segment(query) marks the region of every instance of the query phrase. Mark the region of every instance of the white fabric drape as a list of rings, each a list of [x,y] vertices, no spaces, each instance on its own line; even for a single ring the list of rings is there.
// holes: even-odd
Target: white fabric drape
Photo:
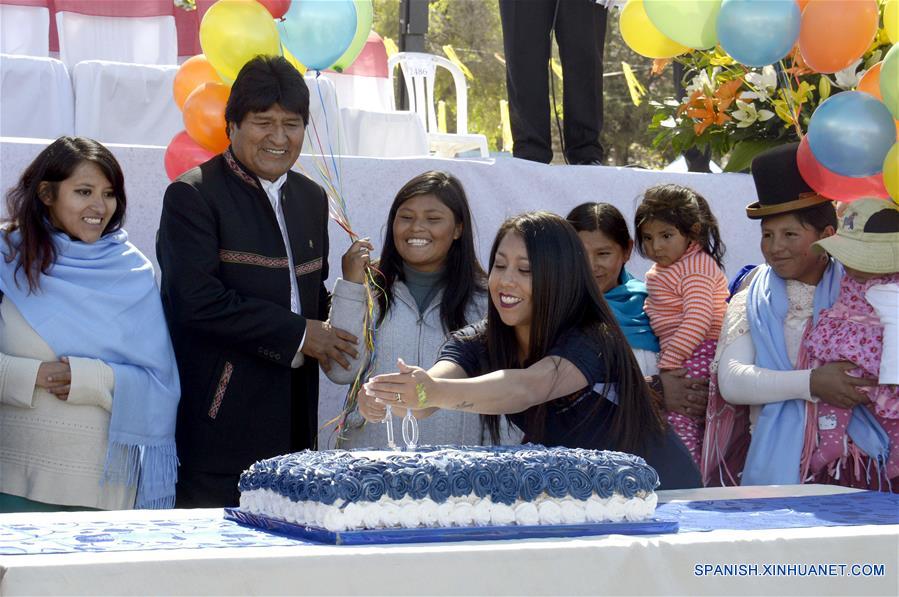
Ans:
[[[127,64],[94,60],[77,63],[73,72],[75,95],[75,133],[108,143],[121,143],[166,146],[177,133],[184,128],[181,114],[172,96],[172,84],[178,66]]]
[[[71,12],[56,12],[56,19],[59,37],[60,59],[71,69],[79,62],[87,60],[105,60],[141,64],[177,65],[177,33],[174,16],[132,17],[112,17],[85,15]]]
[[[46,7],[24,6],[0,4],[0,53],[45,57],[49,57],[49,11]]]
[[[61,61],[50,58],[1,54],[0,59],[0,131],[0,136],[54,139],[62,135],[74,135],[74,99],[72,86],[66,67]]]

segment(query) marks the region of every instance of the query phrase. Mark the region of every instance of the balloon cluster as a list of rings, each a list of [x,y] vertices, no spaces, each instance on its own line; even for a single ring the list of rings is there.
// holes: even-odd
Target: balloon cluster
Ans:
[[[231,85],[242,67],[257,55],[282,55],[302,73],[308,68],[316,70],[331,68],[340,71],[352,64],[362,50],[371,29],[373,15],[372,0],[218,0],[203,16],[199,33],[203,54],[192,57],[183,63],[176,74],[173,85],[174,98],[183,115],[184,129],[173,138],[166,150],[164,161],[167,175],[171,180],[226,149],[229,143],[224,115]]]
[[[872,45],[878,32],[880,15],[877,0],[628,0],[620,15],[620,30],[625,43],[637,53],[650,58],[665,59],[718,45],[737,62],[748,67],[760,67],[777,63],[792,53],[796,46],[805,65],[814,72],[826,74],[835,73],[853,65]],[[817,192],[832,199],[847,201],[865,197],[892,197],[899,203],[899,149],[896,144],[899,127],[899,46],[894,45],[882,61],[867,71],[855,90],[834,94],[817,107],[808,125],[808,135],[801,141],[799,163],[803,177]],[[899,40],[899,0],[886,0],[883,4],[883,27],[885,35],[893,45]]]

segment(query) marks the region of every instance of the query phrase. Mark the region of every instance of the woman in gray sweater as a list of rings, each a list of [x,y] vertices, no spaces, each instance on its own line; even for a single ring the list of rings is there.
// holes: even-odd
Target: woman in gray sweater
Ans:
[[[425,366],[433,364],[449,333],[482,319],[486,312],[486,276],[476,257],[470,211],[463,187],[455,177],[443,172],[429,171],[415,177],[400,189],[389,211],[383,249],[376,267],[377,290],[375,309],[375,359],[366,376],[395,370],[398,358]],[[352,244],[341,260],[343,276],[336,281],[331,302],[330,323],[361,338],[366,307],[364,280],[372,244],[362,238]],[[420,421],[420,444],[482,444],[485,438],[477,415],[447,411]],[[386,447],[387,435],[383,424],[366,424],[357,410],[347,413],[338,447]],[[358,358],[350,360],[350,368],[332,367],[326,374],[334,383],[351,385],[370,356],[362,349]],[[394,414],[399,439],[399,421],[405,413]]]

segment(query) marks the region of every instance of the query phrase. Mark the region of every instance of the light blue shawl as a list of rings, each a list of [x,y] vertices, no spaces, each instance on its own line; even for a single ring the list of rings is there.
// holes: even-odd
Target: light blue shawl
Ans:
[[[127,233],[122,230],[105,236],[91,244],[75,241],[60,232],[53,235],[58,257],[47,273],[40,276],[38,289],[30,294],[23,269],[16,273],[17,259],[7,262],[8,246],[0,237],[0,289],[15,305],[29,324],[59,357],[72,356],[103,360],[114,370],[115,380],[104,481],[137,486],[136,508],[169,508],[174,506],[177,461],[174,432],[180,388],[176,363],[151,263],[127,239]],[[16,231],[8,234],[15,248],[21,241],[21,235]]]

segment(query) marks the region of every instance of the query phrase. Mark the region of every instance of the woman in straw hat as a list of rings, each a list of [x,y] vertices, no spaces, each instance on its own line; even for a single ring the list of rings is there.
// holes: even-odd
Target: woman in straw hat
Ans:
[[[809,428],[810,454],[804,461],[803,477],[812,475],[817,482],[849,484],[874,489],[899,491],[899,345],[899,210],[895,204],[879,199],[863,199],[851,203],[842,215],[837,234],[816,242],[812,249],[826,252],[843,265],[846,273],[841,283],[839,294],[833,306],[821,312],[816,325],[803,340],[803,348],[812,367],[830,362],[850,362],[858,366],[849,374],[879,379],[879,386],[861,388],[869,399],[853,408],[839,408],[826,403],[808,404],[807,416],[818,424]],[[847,463],[870,460],[874,467],[852,467],[847,471]]]
[[[761,251],[767,263],[755,269],[730,302],[713,364],[702,464],[704,484],[796,484],[809,480],[801,475],[805,441],[808,403],[821,402],[846,409],[868,400],[859,388],[876,385],[876,379],[852,377],[846,373],[856,365],[840,362],[810,368],[800,354],[801,341],[810,324],[817,320],[816,314],[834,304],[844,272],[840,263],[824,254],[812,251],[812,244],[834,234],[838,219],[831,201],[817,194],[801,179],[796,162],[797,143],[772,148],[756,157],[751,167],[759,201],[746,207],[748,218],[761,220]]]

